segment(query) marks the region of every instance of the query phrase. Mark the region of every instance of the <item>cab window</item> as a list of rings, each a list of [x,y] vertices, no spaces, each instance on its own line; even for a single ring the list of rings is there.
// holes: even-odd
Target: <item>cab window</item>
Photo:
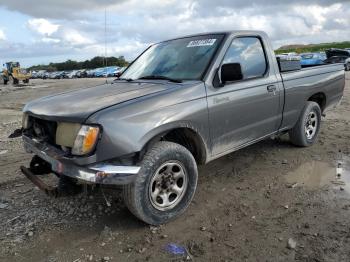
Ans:
[[[240,63],[242,69],[243,79],[247,79],[259,77],[263,76],[267,70],[267,64],[265,55],[263,47],[260,39],[256,37],[240,37],[234,39],[224,58],[223,64],[230,63]]]

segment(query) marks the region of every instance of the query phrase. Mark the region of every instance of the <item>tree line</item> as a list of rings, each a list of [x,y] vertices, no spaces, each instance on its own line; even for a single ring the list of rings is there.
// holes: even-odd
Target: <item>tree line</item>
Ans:
[[[106,66],[106,62],[107,62],[107,66],[116,66],[123,67],[128,65],[128,63],[125,59],[124,56],[114,57],[109,57],[105,58],[100,56],[98,56],[88,60],[82,61],[80,62],[72,60],[68,60],[64,62],[56,63],[50,63],[47,65],[38,65],[32,66],[28,69],[32,71],[34,70],[38,70],[57,71],[76,70],[83,69],[92,69]]]
[[[335,48],[339,49],[350,48],[350,41],[346,41],[344,42],[324,43],[319,44],[301,45],[291,45],[286,47],[282,47],[276,50],[275,51],[276,54],[287,53],[291,52],[302,53],[315,52],[319,52],[324,51],[331,48]]]

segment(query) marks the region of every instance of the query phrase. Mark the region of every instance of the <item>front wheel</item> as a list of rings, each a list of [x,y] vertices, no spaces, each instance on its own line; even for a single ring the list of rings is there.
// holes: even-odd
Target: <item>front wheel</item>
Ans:
[[[134,183],[123,187],[124,200],[127,206],[132,213],[141,220],[149,224],[156,225],[164,224],[174,219],[184,212],[190,203],[196,190],[198,174],[197,167],[195,160],[191,153],[184,147],[178,144],[170,142],[158,142],[146,153],[142,161],[140,171]]]
[[[9,79],[12,84],[13,85],[17,85],[19,83],[18,80],[19,79],[14,78],[11,74],[9,78]]]
[[[299,146],[306,147],[310,146],[314,144],[317,138],[320,129],[321,119],[321,110],[319,106],[316,102],[308,101],[303,110],[295,126],[290,130],[289,134],[291,142],[295,145]]]
[[[345,71],[350,71],[350,63],[347,63],[345,67]]]

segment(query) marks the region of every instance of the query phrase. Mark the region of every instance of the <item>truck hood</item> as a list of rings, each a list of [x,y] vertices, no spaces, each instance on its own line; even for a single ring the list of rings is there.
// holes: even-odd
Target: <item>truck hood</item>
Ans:
[[[33,101],[25,105],[23,112],[36,116],[43,119],[58,121],[78,122],[82,123],[92,114],[103,109],[126,101],[163,91],[168,88],[175,85],[173,84],[157,82],[158,83],[150,82],[114,82],[116,83],[102,85],[68,92],[44,97]]]

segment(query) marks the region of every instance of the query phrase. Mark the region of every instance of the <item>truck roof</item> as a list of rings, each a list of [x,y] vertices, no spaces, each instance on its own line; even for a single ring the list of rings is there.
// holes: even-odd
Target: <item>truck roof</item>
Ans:
[[[156,43],[158,43],[165,42],[177,39],[192,37],[207,35],[223,34],[228,35],[234,34],[241,35],[254,35],[267,36],[267,35],[264,31],[254,30],[233,30],[229,31],[219,31],[205,32],[194,34],[185,35],[176,37],[162,41]]]

